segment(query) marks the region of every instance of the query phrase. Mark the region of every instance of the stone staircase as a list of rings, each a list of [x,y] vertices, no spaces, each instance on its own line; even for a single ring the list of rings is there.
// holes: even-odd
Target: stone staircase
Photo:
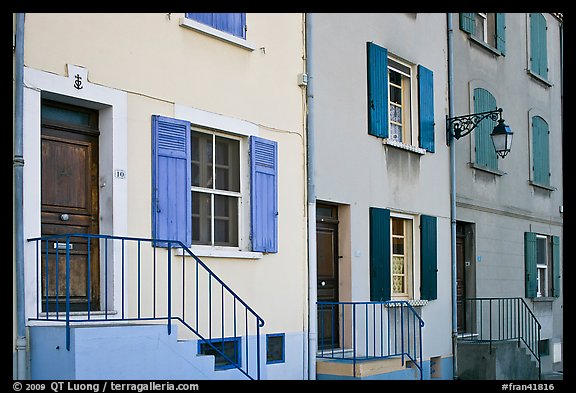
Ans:
[[[457,345],[457,367],[459,379],[466,380],[539,380],[539,374],[538,364],[534,358],[522,343],[518,346],[518,340],[502,341],[493,341],[491,345],[487,342],[483,342],[460,340]]]

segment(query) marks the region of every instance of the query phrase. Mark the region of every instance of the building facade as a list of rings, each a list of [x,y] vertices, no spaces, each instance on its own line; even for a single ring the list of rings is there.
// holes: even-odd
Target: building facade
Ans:
[[[307,301],[305,179],[305,93],[296,80],[304,70],[303,14],[196,14],[172,13],[118,14],[30,13],[14,16],[15,48],[15,96],[23,99],[15,107],[15,134],[23,136],[21,151],[22,201],[15,203],[15,231],[22,235],[22,252],[15,251],[15,283],[14,302],[15,376],[37,379],[152,379],[304,379],[307,373],[302,355],[306,341]],[[196,354],[208,354],[212,361],[198,361]]]
[[[562,96],[562,15],[543,13],[453,13],[454,78],[454,116],[491,111],[502,107],[502,116],[513,131],[512,150],[503,160],[495,154],[489,135],[496,122],[487,118],[468,137],[455,141],[456,155],[456,183],[458,284],[458,329],[461,334],[480,334],[480,309],[489,307],[516,310],[518,317],[529,309],[540,325],[528,339],[534,357],[540,356],[542,374],[563,369],[562,256],[563,239]],[[518,318],[502,311],[499,321],[519,333],[524,327]],[[466,375],[474,365],[462,365],[461,375]],[[482,301],[474,298],[495,298]]]
[[[364,14],[312,14],[308,43],[312,49],[309,54],[311,95],[309,107],[313,119],[308,125],[308,132],[314,134],[314,177],[316,212],[318,328],[318,378],[411,379],[452,379],[450,225],[449,148],[444,142],[444,119],[447,113],[447,50],[445,14]],[[338,367],[338,356],[381,361],[370,371],[361,368],[345,373]],[[410,361],[392,364],[399,350],[393,347],[399,331],[404,331],[404,338],[414,336],[406,346],[417,345],[416,351],[406,350]],[[411,311],[415,312],[423,324],[422,330],[411,324]],[[393,312],[405,308],[405,314]]]

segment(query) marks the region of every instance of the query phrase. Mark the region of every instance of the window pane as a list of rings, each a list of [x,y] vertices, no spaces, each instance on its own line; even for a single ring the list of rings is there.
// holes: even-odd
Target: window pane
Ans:
[[[192,240],[193,244],[198,244],[207,245],[211,244],[211,195],[206,193],[192,192]]]
[[[475,16],[475,36],[480,39],[480,40],[485,41],[484,31],[485,17],[481,14],[477,13]]]
[[[207,188],[212,188],[212,163],[213,159],[212,155],[212,135],[196,132],[192,132],[192,185]]]
[[[546,265],[547,265],[546,239],[547,241],[547,239],[543,237],[537,237],[537,264]]]
[[[393,279],[393,292],[396,293],[404,293],[404,281],[402,276],[394,276]]]
[[[216,136],[216,189],[240,192],[239,150],[239,141]]]
[[[400,86],[401,84],[401,74],[395,71],[391,70],[389,70],[389,80],[392,84]]]
[[[392,102],[400,105],[402,102],[402,92],[401,88],[393,86],[390,86],[390,101]]]
[[[393,261],[392,270],[393,274],[404,274],[404,257],[402,256],[395,256],[393,257]]]
[[[402,140],[402,127],[398,125],[392,124],[390,126],[390,135],[391,139],[396,140],[401,142]]]
[[[392,252],[393,254],[404,255],[404,239],[402,238],[393,237],[393,250]]]
[[[229,246],[238,246],[238,199],[239,198],[219,195],[214,195],[215,200],[214,235],[215,236],[214,243],[216,245]]]
[[[402,123],[402,108],[399,106],[395,106],[397,105],[390,104],[390,120],[394,122],[401,123]]]
[[[403,220],[399,218],[392,218],[392,234],[395,235],[403,235],[404,233],[404,227]]]

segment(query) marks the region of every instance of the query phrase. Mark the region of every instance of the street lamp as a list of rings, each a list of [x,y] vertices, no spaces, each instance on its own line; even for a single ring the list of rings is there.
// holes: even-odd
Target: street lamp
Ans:
[[[482,120],[489,118],[493,121],[498,121],[498,123],[494,128],[490,135],[497,155],[503,158],[510,152],[512,142],[513,134],[510,127],[506,125],[502,116],[502,107],[495,110],[468,115],[453,117],[446,117],[447,143],[450,146],[451,137],[458,139],[472,132]]]

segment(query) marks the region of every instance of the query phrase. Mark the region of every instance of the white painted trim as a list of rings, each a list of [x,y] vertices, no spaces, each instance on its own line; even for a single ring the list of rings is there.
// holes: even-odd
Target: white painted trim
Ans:
[[[117,89],[90,83],[87,68],[67,64],[67,75],[60,75],[28,67],[24,67],[24,160],[24,235],[26,239],[41,236],[41,230],[41,99],[45,97],[59,101],[99,110],[99,154],[99,183],[108,185],[100,188],[100,233],[123,236],[127,235],[128,221],[127,179],[114,178],[114,169],[127,169],[127,93]],[[25,296],[26,302],[25,313],[27,318],[36,316],[37,305],[40,300],[36,292],[40,285],[40,275],[37,276],[36,261],[36,247],[34,242],[26,242],[24,251],[25,261]],[[120,305],[116,304],[121,298],[121,285],[113,285],[120,277],[120,247],[111,247],[109,258],[112,262],[112,272],[109,278],[108,287],[113,289],[109,296],[109,302],[116,310]],[[82,82],[81,90],[75,87],[77,74]],[[104,275],[101,274],[101,288],[104,288]]]
[[[243,251],[236,248],[223,247],[211,246],[193,246],[189,248],[196,256],[201,257],[215,257],[220,258],[243,259],[260,259],[263,257],[263,253],[259,252]],[[189,256],[189,254],[183,251],[184,250],[180,248],[175,251],[175,255],[182,256]]]
[[[193,30],[206,35],[235,45],[249,51],[254,51],[256,47],[255,44],[233,35],[219,30],[185,17],[181,17],[179,20],[179,25],[185,28]]]
[[[175,103],[174,108],[174,113],[176,118],[189,121],[193,125],[210,128],[235,134],[244,136],[259,135],[259,126],[251,122],[195,108]]]

